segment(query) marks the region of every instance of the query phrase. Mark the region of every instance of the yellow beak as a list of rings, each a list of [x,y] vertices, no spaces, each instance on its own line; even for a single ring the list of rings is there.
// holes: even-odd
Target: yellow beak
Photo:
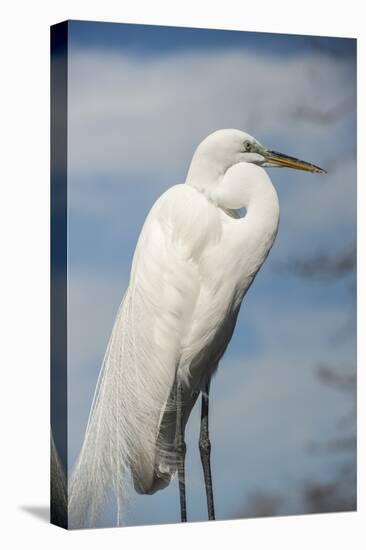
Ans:
[[[274,151],[268,150],[266,155],[266,159],[269,164],[273,166],[279,166],[317,173],[326,173],[325,170],[315,165],[281,153]]]

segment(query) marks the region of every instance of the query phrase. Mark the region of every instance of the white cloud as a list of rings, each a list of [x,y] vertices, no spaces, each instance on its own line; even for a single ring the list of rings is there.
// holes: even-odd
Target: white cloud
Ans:
[[[293,145],[293,152],[312,149],[313,154],[319,144],[328,149],[330,138],[333,143],[331,151],[344,145],[341,136],[335,141],[335,131],[342,128],[342,121],[333,127],[330,135],[328,126],[303,124],[290,116],[299,105],[327,111],[355,94],[353,68],[347,61],[334,59],[325,55],[303,55],[284,57],[236,51],[220,52],[190,52],[155,58],[141,58],[109,51],[71,50],[69,66],[69,167],[72,173],[95,173],[106,174],[137,173],[151,177],[174,177],[173,184],[183,179],[195,145],[210,132],[221,127],[238,127],[253,133],[260,139],[274,140],[269,145],[277,147],[276,141],[285,140]]]

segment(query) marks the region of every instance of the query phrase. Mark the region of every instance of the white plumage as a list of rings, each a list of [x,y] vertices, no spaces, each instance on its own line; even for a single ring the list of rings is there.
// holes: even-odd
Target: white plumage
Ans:
[[[178,379],[183,383],[184,425],[198,396],[215,370],[231,338],[242,299],[271,248],[277,233],[279,218],[279,206],[276,192],[262,165],[275,165],[274,153],[265,149],[252,137],[238,130],[219,130],[204,140],[194,154],[185,184],[174,186],[164,193],[153,206],[142,229],[134,255],[129,285],[118,311],[102,367],[81,452],[71,480],[69,511],[70,526],[77,527],[92,525],[104,503],[107,493],[112,489],[117,497],[119,522],[123,513],[131,472],[135,489],[141,493],[152,493],[167,486],[176,471],[174,444],[176,432],[176,413],[174,383]],[[245,208],[245,217],[239,217],[238,210]]]

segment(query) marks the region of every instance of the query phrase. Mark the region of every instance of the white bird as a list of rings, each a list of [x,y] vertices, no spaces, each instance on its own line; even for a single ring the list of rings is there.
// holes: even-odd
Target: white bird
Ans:
[[[229,129],[214,132],[201,142],[194,153],[185,183],[173,186],[156,201],[146,219],[137,244],[133,260],[129,285],[118,311],[100,374],[81,452],[72,476],[70,486],[69,519],[71,527],[93,526],[110,490],[116,495],[118,525],[123,514],[129,480],[131,475],[136,492],[150,494],[167,486],[178,471],[182,522],[187,520],[185,493],[184,462],[185,453],[184,432],[191,411],[200,393],[202,397],[201,431],[199,445],[205,480],[209,519],[215,519],[210,462],[210,443],[208,431],[209,383],[231,339],[242,300],[267,256],[275,240],[279,222],[279,204],[277,194],[264,167],[284,166],[318,173],[325,172],[319,167],[267,149],[251,136],[239,130]],[[239,209],[245,209],[245,216],[239,214]]]

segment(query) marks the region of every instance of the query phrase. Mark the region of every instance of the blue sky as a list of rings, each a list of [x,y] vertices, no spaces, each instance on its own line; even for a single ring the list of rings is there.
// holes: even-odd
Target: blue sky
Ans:
[[[355,240],[356,188],[355,40],[101,23],[71,22],[69,37],[69,134],[68,167],[69,244],[69,461],[71,468],[79,451],[97,377],[117,309],[127,285],[133,251],[146,214],[160,194],[175,183],[183,183],[194,148],[206,135],[219,128],[237,127],[251,133],[266,146],[305,159],[328,169],[327,177],[277,169],[269,171],[282,205],[280,230],[272,252],[246,297],[231,344],[212,385],[212,411],[211,428],[214,483],[218,519],[237,517],[251,493],[267,489],[289,496],[283,513],[301,512],[298,492],[304,479],[327,480],[337,465],[328,456],[312,457],[306,450],[309,442],[326,440],[333,435],[338,418],[348,409],[345,397],[317,383],[313,370],[321,363],[352,371],[355,366],[355,329],[346,330],[354,316],[350,277],[330,284],[305,281],[279,268],[290,259],[303,258],[323,251],[336,254]],[[153,497],[132,497],[132,510],[127,524],[175,522],[180,518],[176,483]],[[188,427],[187,487],[189,519],[206,520],[204,488],[198,453],[198,413],[195,409]],[[113,505],[108,506],[102,521],[103,526],[114,524]]]
[[[356,50],[356,40],[327,37],[311,37],[299,35],[247,32],[196,28],[167,27],[150,25],[136,25],[117,23],[110,23],[71,21],[71,39],[74,46],[84,48],[126,51],[127,48],[132,53],[147,55],[168,55],[170,48],[173,53],[184,50],[220,50],[232,48],[247,48],[260,53],[294,55],[301,51],[313,51],[314,43],[322,46],[320,47],[331,49],[339,55],[354,55]]]

